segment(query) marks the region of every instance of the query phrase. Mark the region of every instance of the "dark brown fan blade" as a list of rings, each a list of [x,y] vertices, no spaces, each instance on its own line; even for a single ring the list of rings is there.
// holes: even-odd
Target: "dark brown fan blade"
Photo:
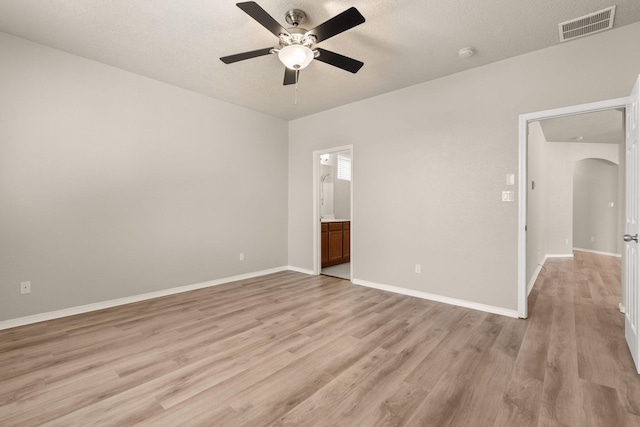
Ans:
[[[352,7],[339,14],[309,31],[308,34],[314,34],[318,43],[356,26],[365,22],[365,19],[355,7]]]
[[[278,22],[255,2],[244,2],[240,3],[235,4],[255,20],[271,32],[277,37],[281,34],[289,34],[287,30],[281,26]]]
[[[271,53],[272,47],[246,52],[228,56],[219,58],[220,60],[226,64],[228,64],[248,59],[252,58],[266,55]]]
[[[296,71],[291,69],[285,66],[285,70],[284,81],[283,85],[288,85],[295,84],[296,82]]]
[[[341,55],[337,53],[326,50],[325,49],[317,48],[317,51],[321,54],[314,59],[334,66],[353,73],[357,73],[364,64],[363,62]]]

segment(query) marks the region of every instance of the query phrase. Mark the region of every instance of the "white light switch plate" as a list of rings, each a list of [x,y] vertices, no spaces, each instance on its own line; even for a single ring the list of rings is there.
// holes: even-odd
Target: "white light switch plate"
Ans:
[[[515,196],[513,191],[503,191],[502,194],[502,201],[505,202],[512,202],[515,200]]]
[[[506,185],[515,185],[515,174],[507,174],[506,177]]]

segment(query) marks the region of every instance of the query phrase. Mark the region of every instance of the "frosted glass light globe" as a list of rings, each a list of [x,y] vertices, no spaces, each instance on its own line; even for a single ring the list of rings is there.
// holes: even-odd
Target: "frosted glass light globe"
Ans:
[[[314,57],[313,51],[309,48],[305,46],[297,44],[293,44],[282,48],[278,53],[278,56],[281,62],[288,68],[294,70],[299,70],[304,68],[310,64]]]

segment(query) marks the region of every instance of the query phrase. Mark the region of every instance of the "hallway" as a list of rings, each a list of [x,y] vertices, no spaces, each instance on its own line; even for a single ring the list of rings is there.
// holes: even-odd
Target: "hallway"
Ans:
[[[512,389],[513,395],[506,397],[518,403],[523,396],[519,394],[530,388],[541,390],[541,398],[538,425],[617,425],[640,425],[640,376],[636,372],[624,338],[624,318],[617,307],[620,301],[620,258],[575,251],[575,258],[554,258],[547,261],[529,297],[530,318],[516,366],[521,375],[514,375],[524,381]],[[534,400],[532,409],[539,403]]]

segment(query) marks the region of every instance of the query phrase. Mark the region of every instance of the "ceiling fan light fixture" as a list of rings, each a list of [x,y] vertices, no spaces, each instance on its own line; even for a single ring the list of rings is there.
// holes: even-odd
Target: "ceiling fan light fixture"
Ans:
[[[300,70],[309,65],[314,58],[314,53],[309,47],[298,44],[293,44],[279,49],[278,56],[279,60],[288,68],[294,70]]]
[[[305,20],[305,13],[297,9],[289,10],[285,16],[286,21],[293,26],[287,29],[283,27],[267,12],[254,1],[243,1],[235,5],[247,14],[271,33],[278,38],[278,46],[254,50],[226,56],[219,58],[223,63],[230,64],[249,59],[277,53],[280,61],[285,67],[283,86],[298,84],[299,70],[306,68],[314,59],[327,64],[355,74],[365,63],[322,48],[314,48],[314,45],[344,32],[365,22],[365,17],[353,6],[310,30],[305,29],[300,26]]]

